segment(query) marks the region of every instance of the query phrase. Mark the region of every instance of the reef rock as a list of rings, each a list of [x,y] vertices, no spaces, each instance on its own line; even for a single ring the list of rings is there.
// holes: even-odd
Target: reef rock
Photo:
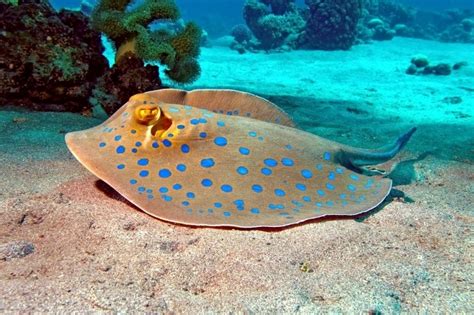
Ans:
[[[357,34],[357,24],[361,14],[361,4],[359,0],[304,0],[309,9],[308,18],[305,29],[299,39],[299,43],[302,48],[329,50],[335,50],[340,49],[347,50],[353,45]]]
[[[295,0],[246,0],[244,7],[244,18],[249,28],[260,43],[260,48],[266,50],[277,49],[284,45],[286,40],[293,34],[298,34],[304,29],[305,22],[295,4]]]
[[[14,105],[27,107],[36,110],[46,110],[79,112],[90,108],[88,100],[91,94],[96,79],[104,73],[108,67],[107,59],[102,55],[103,49],[99,33],[90,29],[87,17],[79,12],[64,10],[56,12],[46,0],[19,0],[17,5],[0,3],[0,44],[2,51],[0,58],[0,105]]]
[[[159,75],[159,70],[158,66],[148,65],[145,66],[143,60],[132,53],[128,52],[102,77],[100,78],[94,91],[94,96],[98,103],[103,107],[107,114],[111,115],[126,102],[132,95],[151,90],[156,90],[162,88],[162,84]]]

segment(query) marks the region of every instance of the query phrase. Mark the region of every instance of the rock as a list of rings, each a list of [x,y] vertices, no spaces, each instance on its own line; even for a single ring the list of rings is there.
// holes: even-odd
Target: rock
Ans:
[[[58,14],[46,0],[36,0],[34,1],[20,1],[17,6],[0,3],[0,44],[2,51],[0,58],[0,105],[13,105],[22,106],[35,110],[46,110],[79,112],[92,108],[88,101],[91,95],[93,86],[97,78],[103,74],[108,67],[107,59],[102,55],[103,49],[99,32],[91,30],[88,19],[84,14],[75,11],[61,10]]]
[[[159,70],[158,66],[148,65],[144,66],[144,62],[132,53],[127,53],[124,57],[119,60],[104,76],[100,78],[94,91],[94,96],[104,109],[106,113],[110,115],[127,102],[130,97],[135,94],[158,89],[163,88],[159,75]]]
[[[424,55],[420,54],[413,56],[410,62],[418,68],[422,68],[427,66],[429,63],[428,57]]]
[[[417,67],[413,64],[412,64],[407,68],[408,69],[404,72],[409,75],[413,75],[417,73]]]
[[[433,67],[433,73],[436,75],[450,75],[451,73],[451,67],[449,64],[445,63],[441,63]]]
[[[381,26],[383,27],[384,26],[384,22],[380,19],[378,18],[374,18],[370,20],[369,21],[367,24],[368,27],[371,28],[375,28]]]
[[[471,32],[473,30],[474,26],[474,20],[473,20],[469,18],[466,18],[461,21],[461,25],[462,25],[464,30],[467,32]]]
[[[464,61],[456,63],[455,63],[452,68],[454,70],[458,70],[468,65],[468,63]]]
[[[10,260],[16,258],[22,258],[33,253],[35,251],[35,247],[32,243],[25,241],[14,241],[4,244],[0,244],[0,260]]]
[[[252,37],[252,34],[250,30],[246,25],[242,24],[238,24],[233,27],[231,31],[231,34],[234,38],[237,43],[242,44],[245,42],[249,42]]]
[[[374,31],[372,38],[375,40],[383,41],[386,40],[392,40],[396,33],[392,30],[383,26],[377,26]]]
[[[422,74],[426,75],[429,74],[433,74],[434,72],[434,66],[427,66],[423,69]]]

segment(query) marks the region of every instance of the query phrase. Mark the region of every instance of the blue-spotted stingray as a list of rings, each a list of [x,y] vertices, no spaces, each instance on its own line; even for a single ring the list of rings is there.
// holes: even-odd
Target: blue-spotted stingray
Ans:
[[[189,92],[173,89],[166,89],[135,95],[112,116],[99,126],[86,130],[66,134],[66,142],[73,155],[89,170],[145,212],[162,220],[188,225],[203,226],[225,226],[243,228],[282,227],[325,216],[353,216],[370,210],[378,206],[390,192],[392,184],[390,179],[377,176],[367,176],[358,171],[364,166],[379,164],[393,158],[403,147],[414,132],[415,128],[399,138],[393,145],[377,150],[365,150],[339,144],[295,128],[291,118],[274,104],[252,94],[229,90],[197,90]]]

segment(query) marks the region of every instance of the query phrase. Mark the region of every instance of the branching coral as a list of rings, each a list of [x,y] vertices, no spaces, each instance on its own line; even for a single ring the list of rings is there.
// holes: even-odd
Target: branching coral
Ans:
[[[200,68],[196,58],[199,54],[199,47],[201,36],[201,29],[194,23],[187,23],[183,29],[177,32],[165,27],[155,30],[150,30],[150,24],[155,21],[171,22],[179,19],[179,11],[174,0],[148,0],[134,9],[128,9],[132,0],[101,0],[92,14],[92,24],[95,29],[102,32],[113,41],[117,51],[116,56],[117,62],[129,52],[146,61],[158,61],[167,67],[166,74],[173,80],[180,83],[188,83],[193,81],[200,75]]]

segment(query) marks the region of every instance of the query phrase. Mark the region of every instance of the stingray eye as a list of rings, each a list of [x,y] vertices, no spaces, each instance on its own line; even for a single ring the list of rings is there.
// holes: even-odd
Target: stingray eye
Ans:
[[[156,105],[139,105],[135,110],[135,119],[140,123],[145,125],[149,125],[154,123],[159,119],[161,115],[161,111],[159,107]]]

